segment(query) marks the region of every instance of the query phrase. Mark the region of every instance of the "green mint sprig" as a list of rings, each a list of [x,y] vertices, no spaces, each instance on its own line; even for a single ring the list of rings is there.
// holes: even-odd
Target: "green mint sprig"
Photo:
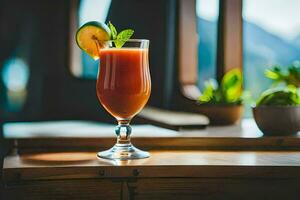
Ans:
[[[111,38],[114,43],[116,47],[116,48],[120,48],[130,39],[134,32],[135,31],[131,29],[127,29],[123,30],[118,34],[116,29],[114,25],[109,21],[108,24],[108,26],[111,32]]]

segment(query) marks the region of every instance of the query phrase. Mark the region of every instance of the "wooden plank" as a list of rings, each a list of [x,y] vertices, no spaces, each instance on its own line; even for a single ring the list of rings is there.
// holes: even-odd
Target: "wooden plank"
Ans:
[[[179,0],[178,3],[178,31],[178,80],[180,84],[180,95],[176,103],[182,106],[187,106],[195,103],[195,102],[201,94],[199,88],[197,87],[198,73],[198,46],[197,23],[197,19],[195,5],[196,7],[196,1],[194,0],[185,1],[187,0]]]
[[[218,56],[217,63],[217,77],[219,81],[227,71],[233,68],[240,68],[242,71],[242,60],[243,50],[242,43],[243,45],[242,36],[242,27],[243,23],[242,18],[242,0],[221,0],[220,3],[220,11],[218,33],[218,47],[217,58]]]
[[[22,155],[15,155],[7,156],[4,161],[3,174],[5,182],[14,182],[34,180],[78,179],[99,178],[121,178],[127,177],[135,178],[139,177],[143,178],[148,177],[189,177],[238,178],[300,178],[300,152],[298,151],[234,151],[182,151],[151,151],[151,158],[127,161],[115,161],[111,160],[97,159],[95,152],[72,152],[50,153]]]
[[[99,179],[95,180],[91,179],[92,180],[74,180],[70,181],[66,180],[46,181],[24,182],[19,182],[15,184],[10,184],[6,185],[3,196],[3,199],[11,199],[34,200],[41,200],[39,199],[48,200],[52,200],[69,199],[76,200],[89,199],[93,200],[106,199],[116,200],[121,198],[121,182],[115,182],[112,180],[103,179]]]
[[[132,193],[134,193],[134,199],[138,200],[141,199],[145,200],[148,199],[174,199],[175,195],[177,200],[202,199],[229,199],[258,200],[262,199],[264,200],[268,199],[272,200],[277,199],[293,199],[298,200],[300,196],[300,192],[298,187],[300,179],[293,179],[289,180],[283,179],[271,179],[273,180],[259,179],[255,180],[251,179],[211,179],[201,178],[203,179],[192,178],[188,179],[184,178],[179,179],[177,178],[158,179],[154,178],[152,179],[139,179],[134,183],[129,183],[129,188],[132,188]]]
[[[195,0],[190,0],[188,1],[184,0],[180,0],[179,3],[179,48],[178,46],[179,52],[179,57],[178,55],[179,63],[179,82],[183,85],[195,85],[197,81],[198,75],[197,71],[198,67],[197,62],[198,38],[196,28],[196,13],[195,4],[196,6]]]
[[[291,137],[277,137],[255,138],[223,138],[221,137],[217,138],[185,137],[174,138],[162,137],[157,137],[155,138],[132,138],[132,141],[137,147],[145,149],[163,149],[178,150],[182,149],[215,150],[299,150],[300,146],[300,139]],[[115,142],[115,138],[84,138],[80,139],[76,138],[45,138],[43,139],[37,138],[31,139],[23,139],[17,140],[17,147],[19,148],[19,152],[46,151],[68,150],[101,150],[112,147]]]
[[[300,179],[237,179],[231,178],[227,179],[213,178],[143,178],[139,179],[109,179],[74,180],[44,181],[20,182],[16,184],[12,184],[6,185],[2,199],[28,199],[32,200],[39,199],[124,199],[174,199],[174,195],[178,199],[241,199],[251,200],[254,199],[290,199],[299,199],[300,194],[298,187]]]

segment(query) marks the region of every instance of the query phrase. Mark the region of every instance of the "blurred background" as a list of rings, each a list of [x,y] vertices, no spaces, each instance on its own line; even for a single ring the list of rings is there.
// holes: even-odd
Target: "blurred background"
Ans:
[[[111,21],[120,29],[132,27],[135,31],[134,38],[145,38],[150,39],[150,65],[153,87],[149,105],[165,109],[180,110],[185,106],[180,102],[185,98],[181,91],[180,73],[178,59],[180,53],[179,38],[180,0],[174,0],[67,0],[61,1],[45,0],[41,1],[35,0],[0,0],[0,116],[1,123],[12,121],[29,121],[79,119],[112,123],[113,119],[105,112],[98,102],[95,91],[95,80],[99,65],[76,46],[74,38],[75,31],[85,22],[93,20],[104,22]],[[243,68],[244,88],[252,93],[253,98],[257,98],[260,93],[271,85],[270,81],[263,76],[265,69],[275,64],[287,66],[294,61],[300,59],[300,19],[297,15],[300,2],[296,0],[261,0],[195,0],[189,8],[195,13],[195,27],[191,30],[184,30],[184,32],[195,32],[197,39],[191,43],[197,47],[196,62],[196,85],[200,91],[204,88],[204,80],[217,77],[218,68],[222,68],[220,51],[222,47],[221,43],[224,36],[222,29],[224,21],[225,4],[234,6],[238,4],[237,9],[241,9],[238,20],[242,20],[242,29],[227,30],[227,34],[241,34],[242,40],[237,42],[242,48],[242,55],[233,55],[242,61],[242,66],[231,66]],[[243,117],[251,117],[249,110],[250,105],[246,104],[247,109]]]
[[[176,1],[144,1],[92,0],[70,1],[42,1],[29,0],[25,2],[16,0],[2,0],[0,8],[1,31],[0,36],[1,45],[0,58],[0,92],[1,119],[10,121],[21,120],[34,120],[64,118],[92,118],[96,120],[105,120],[109,119],[98,104],[95,94],[95,88],[94,84],[98,69],[98,63],[89,58],[84,52],[78,50],[74,43],[73,34],[77,27],[88,21],[95,20],[103,22],[112,21],[120,28],[131,27],[136,30],[134,38],[149,38],[151,42],[151,59],[150,63],[153,82],[162,81],[170,81],[159,86],[154,84],[150,104],[160,107],[170,107],[176,85],[175,81],[176,72],[166,65],[172,65],[176,70],[176,52],[165,52],[170,45],[176,47]],[[300,20],[297,16],[297,9],[300,5],[298,0],[289,0],[289,4],[283,0],[243,0],[243,64],[245,89],[251,91],[254,97],[270,86],[271,82],[262,75],[266,67],[276,64],[287,66],[292,62],[300,58]],[[195,7],[197,16],[198,52],[197,58],[198,64],[198,79],[197,84],[201,90],[205,80],[216,77],[219,6],[219,0],[197,0]],[[171,64],[167,57],[174,58]],[[246,116],[250,117],[250,113],[246,112]],[[172,11],[174,15],[172,20]]]
[[[0,55],[1,77],[1,120],[8,121],[25,121],[67,119],[87,119],[101,121],[111,121],[110,116],[104,112],[97,100],[95,90],[95,80],[99,63],[92,60],[75,45],[74,35],[79,26],[88,21],[93,20],[104,22],[109,19],[120,29],[131,27],[135,30],[135,38],[147,38],[151,40],[151,70],[153,83],[164,80],[166,73],[169,77],[171,81],[169,85],[173,85],[172,73],[167,73],[165,65],[168,56],[174,57],[174,55],[167,55],[166,47],[171,43],[175,43],[175,20],[172,24],[172,12],[175,13],[176,1],[139,1],[135,0],[127,1],[90,0],[74,1],[43,1],[31,0],[24,2],[19,0],[7,1],[0,1],[1,7],[0,17],[1,23],[0,35],[1,47]],[[151,105],[163,106],[166,86],[154,84],[151,101]],[[173,32],[167,36],[167,32]]]

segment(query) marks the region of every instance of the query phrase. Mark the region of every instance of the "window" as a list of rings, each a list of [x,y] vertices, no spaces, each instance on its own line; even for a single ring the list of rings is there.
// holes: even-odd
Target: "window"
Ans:
[[[243,56],[243,63],[245,79],[245,88],[251,92],[255,100],[262,91],[269,87],[271,83],[264,76],[264,70],[269,67],[275,64],[281,65],[285,67],[289,65],[294,61],[300,59],[300,19],[298,15],[300,5],[300,1],[296,0],[289,0],[288,2],[284,0],[243,0],[243,45],[244,49]]]
[[[99,1],[89,0],[82,0],[79,5],[78,16],[78,22],[79,26],[80,26],[89,21],[96,21],[105,22],[107,17],[108,13],[111,3],[112,0],[103,0]],[[81,73],[81,77],[86,78],[96,78],[98,70],[98,66],[99,62],[96,62],[89,57],[85,52],[81,51],[81,60],[82,66]]]
[[[197,22],[198,42],[198,86],[202,89],[204,85],[204,81],[211,78],[215,78],[216,73],[217,45],[217,31],[218,27],[219,7],[219,0],[197,0],[196,3]]]

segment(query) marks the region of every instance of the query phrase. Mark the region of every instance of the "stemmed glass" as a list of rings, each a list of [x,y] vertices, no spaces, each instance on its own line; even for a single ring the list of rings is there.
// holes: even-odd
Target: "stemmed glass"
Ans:
[[[98,75],[96,87],[98,99],[102,105],[118,122],[118,124],[115,129],[117,137],[117,142],[111,149],[97,153],[98,157],[109,159],[117,159],[126,160],[144,158],[149,157],[149,153],[136,148],[131,144],[130,137],[132,130],[130,124],[131,119],[145,106],[149,98],[151,90],[151,82],[149,68],[148,54],[149,40],[141,39],[131,39],[125,43],[123,47],[119,48],[115,48],[112,42],[108,42],[107,46],[99,50],[100,60],[100,69]]]

